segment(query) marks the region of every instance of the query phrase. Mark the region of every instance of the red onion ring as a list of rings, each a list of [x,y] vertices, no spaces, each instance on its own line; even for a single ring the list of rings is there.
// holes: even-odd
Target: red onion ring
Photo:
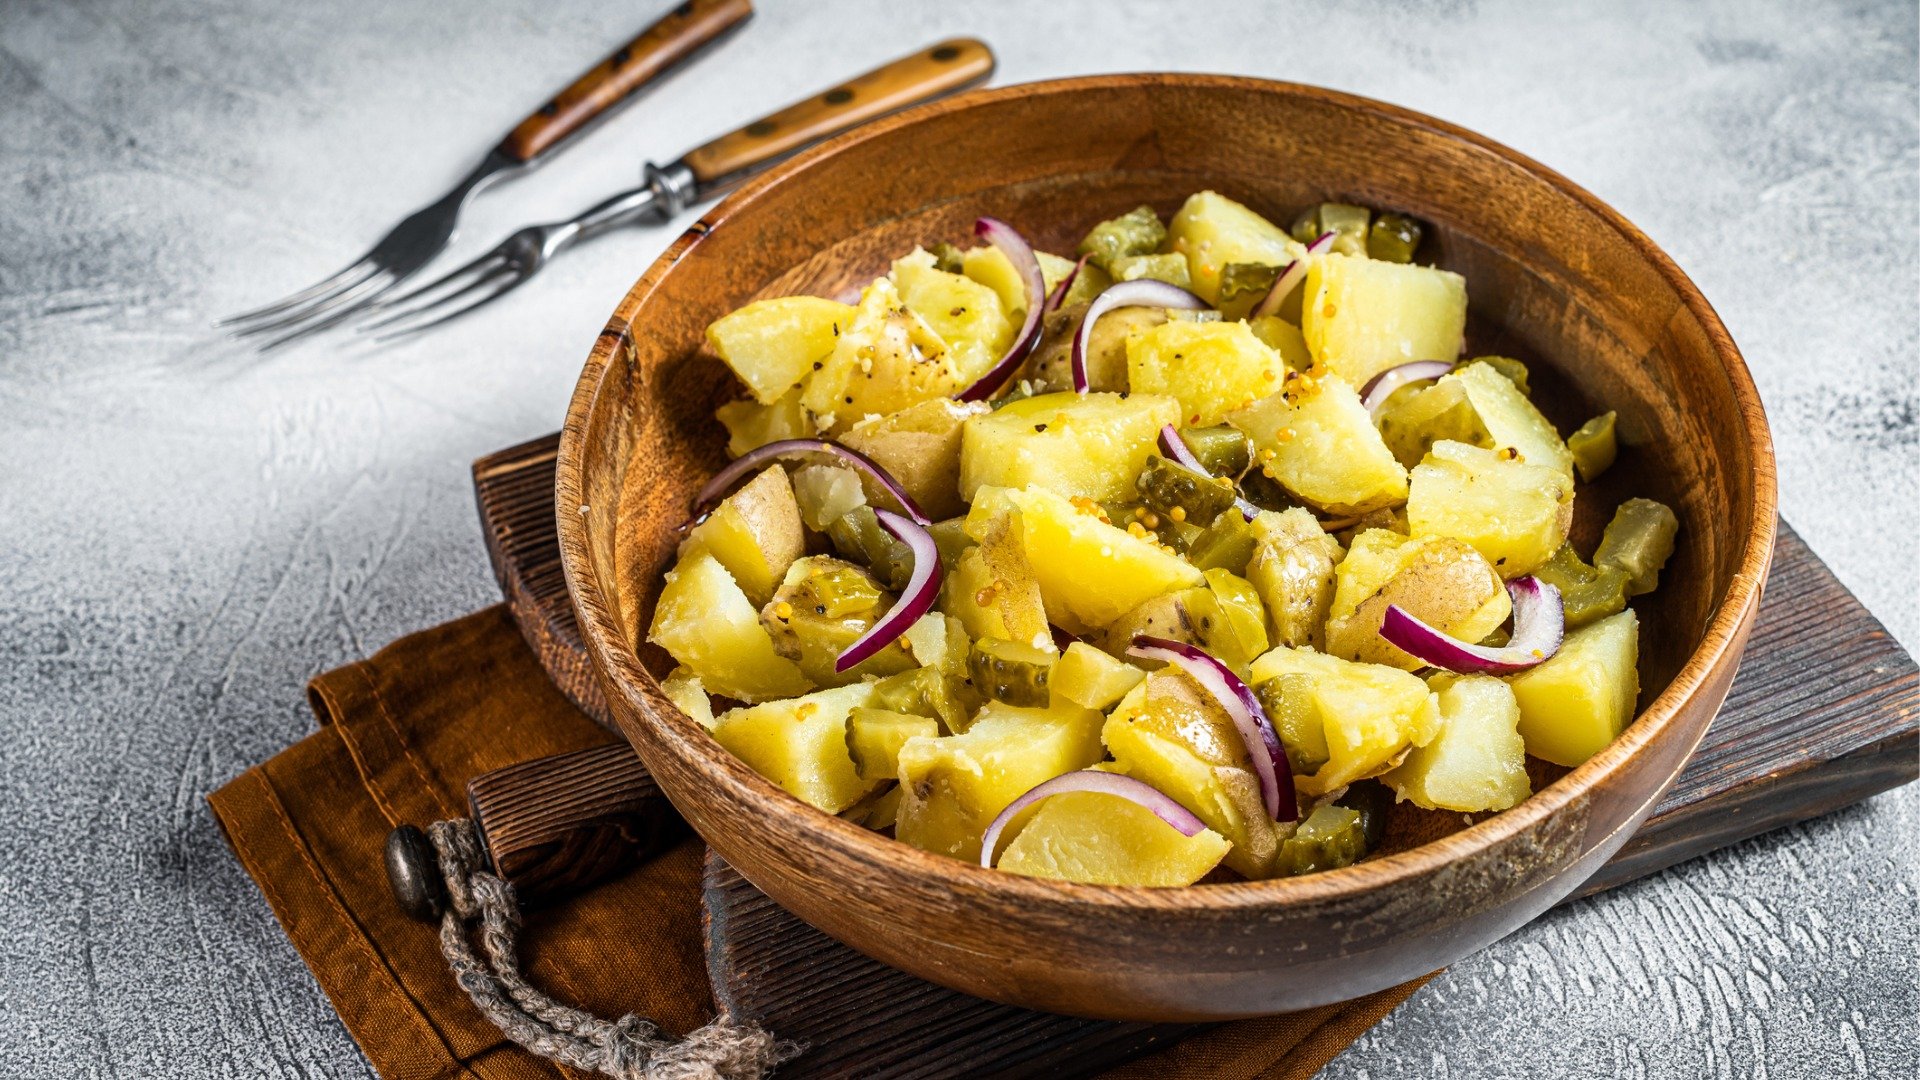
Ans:
[[[1090,259],[1090,255],[1083,255],[1076,262],[1072,269],[1056,284],[1045,305],[1045,310],[1051,312],[1060,308],[1078,276]]]
[[[1195,645],[1142,635],[1133,639],[1128,655],[1159,660],[1175,665],[1207,691],[1229,715],[1241,735],[1260,785],[1265,809],[1274,820],[1294,821],[1299,817],[1291,767],[1276,731],[1254,693],[1228,666]]]
[[[1049,624],[1050,634],[1057,653],[1064,653],[1072,644],[1079,643],[1082,639],[1070,632],[1056,625]]]
[[[1304,277],[1308,268],[1308,256],[1323,254],[1331,248],[1335,235],[1331,230],[1323,233],[1307,246],[1304,255],[1290,264],[1276,280],[1273,286],[1249,316],[1249,320],[1274,314],[1291,291]]]
[[[1212,475],[1190,450],[1173,425],[1167,424],[1161,429],[1159,441],[1160,448],[1165,456],[1183,466],[1204,476]],[[1257,516],[1258,508],[1235,491],[1234,504],[1246,521],[1251,522]]]
[[[1506,675],[1532,668],[1557,653],[1564,638],[1564,606],[1558,588],[1530,575],[1506,583],[1513,603],[1513,633],[1507,646],[1495,648],[1465,642],[1439,631],[1397,605],[1389,605],[1379,632],[1386,641],[1428,664],[1456,673]]]
[[[958,401],[967,402],[986,400],[998,391],[1038,343],[1047,294],[1041,268],[1031,245],[1011,226],[996,218],[983,216],[976,221],[975,233],[1001,252],[1025,280],[1028,303],[1024,322],[1013,343],[1000,360],[974,383],[955,396]]]
[[[854,466],[896,500],[917,525],[925,526],[932,523],[901,485],[877,463],[862,453],[825,440],[803,438],[776,441],[754,449],[733,462],[709,480],[695,497],[693,511],[695,521],[700,520],[720,502],[738,479],[769,461],[798,454],[823,453],[839,457]]]
[[[1440,378],[1453,370],[1454,364],[1439,360],[1423,360],[1401,364],[1381,372],[1367,382],[1361,392],[1362,403],[1371,417],[1375,415],[1388,398],[1397,390],[1413,382]]]
[[[1085,394],[1089,388],[1086,364],[1086,355],[1093,328],[1100,317],[1110,311],[1121,308],[1142,306],[1186,310],[1202,310],[1208,306],[1204,300],[1190,292],[1175,285],[1152,279],[1142,278],[1115,284],[1104,291],[1092,301],[1074,338],[1071,355],[1072,378],[1075,392]]]
[[[1001,833],[1022,810],[1053,795],[1074,792],[1093,792],[1121,797],[1146,809],[1185,836],[1192,837],[1207,828],[1202,820],[1169,796],[1141,780],[1118,773],[1089,769],[1062,774],[1035,786],[1008,805],[989,825],[982,838],[981,866],[991,869]]]
[[[936,542],[922,525],[904,516],[885,509],[876,509],[875,514],[881,527],[908,546],[913,555],[913,569],[909,580],[899,599],[877,623],[851,644],[835,659],[835,673],[842,673],[872,656],[898,639],[932,607],[937,597],[942,576],[942,569]]]

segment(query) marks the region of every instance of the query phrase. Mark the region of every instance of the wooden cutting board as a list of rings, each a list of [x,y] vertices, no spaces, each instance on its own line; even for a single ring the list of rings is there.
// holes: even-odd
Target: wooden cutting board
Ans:
[[[1691,762],[1633,839],[1575,895],[1590,895],[1769,830],[1829,813],[1920,776],[1920,673],[1913,660],[1783,521],[1759,617],[1731,692]],[[705,871],[708,965],[717,1004],[736,1018],[753,1020],[810,1048],[780,1073],[788,1078],[1086,1076],[1198,1030],[1192,1026],[1113,1023],[1035,1013],[968,997],[892,970],[832,940],[785,912],[709,851]],[[560,689],[590,717],[612,726],[578,635],[559,562],[552,502],[558,434],[497,452],[474,463],[476,493],[490,556],[507,601],[529,643]],[[636,759],[618,767],[643,772]]]

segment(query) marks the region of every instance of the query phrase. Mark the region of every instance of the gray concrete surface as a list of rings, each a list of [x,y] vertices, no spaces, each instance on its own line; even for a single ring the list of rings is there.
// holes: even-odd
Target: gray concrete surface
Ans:
[[[637,231],[599,241],[495,309],[431,338],[371,356],[318,347],[247,363],[209,337],[211,318],[299,286],[348,259],[402,210],[435,193],[508,122],[665,6],[555,0],[353,3],[344,0],[0,0],[0,1075],[362,1077],[367,1067],[216,833],[202,796],[310,729],[299,688],[308,676],[494,599],[467,489],[470,458],[556,426],[582,356],[616,298],[673,232]],[[1000,50],[1000,82],[1121,69],[1213,70],[1290,78],[1380,96],[1478,129],[1566,172],[1635,219],[1697,279],[1743,344],[1776,423],[1785,514],[1910,649],[1920,644],[1914,577],[1920,498],[1916,12],[1909,2],[1758,4],[1415,2],[1358,5],[763,2],[748,32],[539,173],[478,202],[458,251],[631,179],[643,155],[669,155],[750,114],[943,34],[978,32]],[[1551,916],[1446,973],[1332,1064],[1330,1077],[1912,1077],[1920,978],[1915,829],[1920,791],[1910,790],[1727,851]]]

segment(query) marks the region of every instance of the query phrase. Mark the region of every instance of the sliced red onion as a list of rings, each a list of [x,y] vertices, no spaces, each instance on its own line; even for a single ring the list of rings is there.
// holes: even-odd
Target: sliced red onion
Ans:
[[[1079,643],[1082,639],[1070,632],[1056,625],[1049,624],[1050,633],[1057,652],[1064,653],[1072,644]]]
[[[1031,245],[1010,225],[994,217],[981,217],[976,221],[975,233],[1001,252],[1025,281],[1027,297],[1025,320],[1008,351],[985,374],[955,397],[963,402],[987,400],[1004,384],[1030,353],[1039,340],[1047,293],[1041,268]]]
[[[1089,260],[1090,255],[1083,255],[1076,262],[1072,269],[1056,284],[1045,305],[1045,310],[1051,312],[1060,308],[1075,282]]]
[[[1513,603],[1513,632],[1507,646],[1495,648],[1465,642],[1439,631],[1397,605],[1389,605],[1379,632],[1384,640],[1428,664],[1457,673],[1507,675],[1534,667],[1557,653],[1564,637],[1564,607],[1558,588],[1530,575],[1506,583]]]
[[[987,828],[982,839],[981,866],[991,869],[1001,834],[1013,818],[1028,807],[1054,795],[1072,792],[1093,792],[1121,797],[1146,809],[1185,836],[1192,838],[1207,827],[1202,820],[1169,796],[1143,781],[1122,774],[1089,769],[1064,774],[1045,781],[1026,792],[1003,809]]]
[[[773,442],[754,449],[728,465],[706,483],[694,499],[693,512],[696,519],[701,518],[722,500],[738,479],[769,461],[795,455],[821,453],[836,456],[850,463],[895,499],[916,524],[924,526],[932,523],[903,487],[875,461],[858,451],[821,439],[800,438]]]
[[[1377,414],[1378,410],[1395,391],[1413,382],[1439,378],[1451,372],[1454,366],[1451,362],[1436,360],[1423,360],[1402,364],[1379,373],[1366,383],[1361,392],[1362,403],[1371,416]]]
[[[1134,638],[1128,654],[1174,664],[1206,690],[1229,715],[1241,735],[1260,785],[1265,809],[1274,820],[1297,821],[1298,811],[1291,768],[1278,735],[1255,694],[1227,665],[1195,645],[1160,638],[1141,636]]]
[[[1212,475],[1191,451],[1174,426],[1168,423],[1161,429],[1159,443],[1162,453],[1171,460],[1203,476]],[[1246,521],[1253,521],[1258,512],[1258,507],[1236,493],[1234,499],[1234,504]]]
[[[910,578],[899,599],[876,624],[852,643],[835,660],[835,673],[843,673],[896,641],[934,605],[943,575],[937,545],[930,533],[919,523],[889,510],[876,509],[875,514],[881,527],[908,546],[912,553],[913,566]]]
[[[1290,264],[1276,280],[1272,287],[1250,315],[1249,319],[1264,317],[1275,313],[1292,290],[1304,277],[1309,267],[1309,256],[1322,254],[1331,249],[1336,233],[1329,231],[1322,234],[1306,247],[1304,255]]]
[[[1127,307],[1154,307],[1185,310],[1201,310],[1208,307],[1205,301],[1187,290],[1166,282],[1143,278],[1115,284],[1104,291],[1091,302],[1073,341],[1071,356],[1071,366],[1074,388],[1077,393],[1087,393],[1089,386],[1086,365],[1086,355],[1093,328],[1101,316],[1110,311]]]

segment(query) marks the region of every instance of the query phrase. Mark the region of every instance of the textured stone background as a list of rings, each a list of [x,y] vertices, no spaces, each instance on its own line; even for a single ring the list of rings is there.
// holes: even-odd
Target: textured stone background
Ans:
[[[212,318],[301,286],[346,260],[402,211],[432,195],[525,109],[650,19],[664,3],[189,0],[0,0],[0,1074],[24,1076],[365,1077],[367,1068],[216,833],[202,796],[310,729],[300,687],[308,676],[495,598],[473,515],[466,465],[476,455],[554,428],[590,339],[624,288],[676,230],[613,235],[556,265],[540,284],[438,336],[379,354],[316,347],[255,363],[212,340]],[[764,2],[747,32],[541,171],[476,203],[461,253],[525,220],[569,210],[726,125],[944,34],[977,32],[1000,50],[1000,83],[1106,70],[1183,69],[1279,76],[1378,96],[1468,125],[1565,171],[1646,228],[1704,287],[1746,351],[1776,424],[1785,514],[1910,649],[1920,645],[1914,578],[1920,504],[1916,7],[1910,2],[1835,4],[1509,3],[1257,4]],[[1915,839],[1920,790],[1907,789],[1558,912],[1448,972],[1334,1063],[1331,1077],[1914,1076],[1920,975]]]

